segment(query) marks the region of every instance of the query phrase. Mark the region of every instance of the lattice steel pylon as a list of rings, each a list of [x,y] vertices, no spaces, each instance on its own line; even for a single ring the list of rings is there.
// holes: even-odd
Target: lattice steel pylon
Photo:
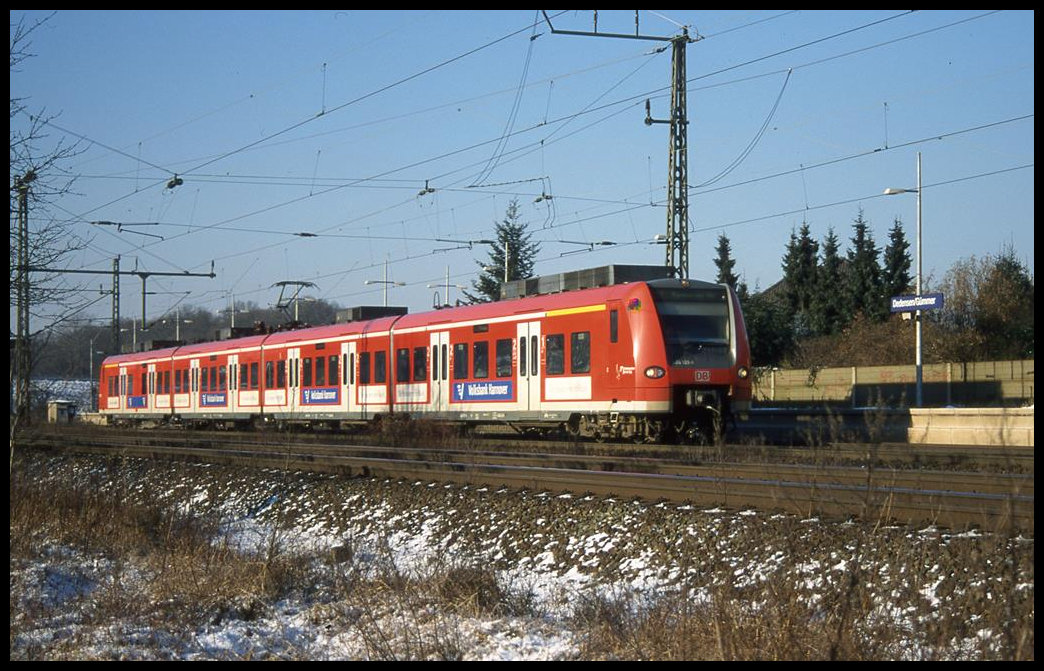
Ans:
[[[686,70],[685,58],[687,44],[690,40],[686,30],[682,35],[672,39],[672,83],[670,128],[669,175],[667,200],[666,257],[666,267],[672,268],[677,278],[687,278],[689,269],[687,129]]]
[[[670,120],[652,119],[650,101],[646,101],[646,124],[663,123],[670,125],[666,244],[666,266],[677,278],[687,278],[689,271],[687,131],[686,69],[685,59],[687,44],[702,38],[690,38],[687,27],[683,27],[681,34],[673,37],[642,35],[638,29],[638,14],[635,10],[635,35],[598,32],[596,11],[594,32],[562,30],[555,29],[545,10],[544,17],[553,34],[577,35],[672,42],[671,111]]]

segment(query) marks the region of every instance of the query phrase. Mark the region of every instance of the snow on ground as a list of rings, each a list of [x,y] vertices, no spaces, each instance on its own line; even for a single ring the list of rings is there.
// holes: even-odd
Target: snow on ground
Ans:
[[[586,496],[565,497],[492,488],[345,478],[315,474],[230,469],[200,465],[172,467],[127,459],[115,470],[98,460],[69,461],[53,458],[37,462],[41,486],[71,474],[104,489],[121,489],[144,500],[157,500],[193,515],[220,513],[224,535],[237,549],[262,555],[271,548],[316,556],[343,551],[351,555],[353,567],[378,580],[390,566],[402,574],[423,575],[434,567],[477,566],[494,569],[498,584],[530,601],[517,615],[423,612],[424,629],[406,623],[402,603],[364,613],[304,589],[273,604],[241,604],[239,612],[222,611],[195,631],[168,631],[162,619],[92,622],[90,602],[115,591],[148,593],[149,571],[135,562],[86,553],[44,541],[40,556],[31,562],[11,561],[12,633],[22,611],[37,603],[57,613],[11,639],[11,659],[36,656],[67,639],[88,640],[90,646],[63,655],[75,659],[373,659],[373,631],[399,639],[387,645],[420,646],[411,636],[443,637],[468,660],[560,660],[577,658],[583,644],[570,622],[580,605],[598,597],[631,604],[696,583],[718,563],[731,568],[734,589],[787,580],[806,591],[809,604],[818,603],[822,587],[841,580],[853,558],[842,540],[853,526],[748,510],[736,512]],[[953,567],[930,566],[905,577],[880,575],[882,594],[903,592],[902,581],[912,581],[922,604],[895,606],[883,600],[878,612],[912,627],[916,618],[946,612],[948,597],[953,597]],[[895,528],[878,532],[889,537],[909,537],[928,548],[976,538],[927,528],[914,532]],[[967,639],[955,642],[947,656],[974,658],[982,639],[997,635],[971,626]],[[911,640],[906,648],[891,651],[891,658],[922,658],[917,640]],[[707,602],[709,584],[686,592],[694,604]],[[759,531],[783,524],[783,534]],[[1032,584],[1021,586],[1032,596]]]

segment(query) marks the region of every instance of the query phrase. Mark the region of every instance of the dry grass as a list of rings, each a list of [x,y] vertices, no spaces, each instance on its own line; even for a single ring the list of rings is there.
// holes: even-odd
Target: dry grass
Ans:
[[[428,518],[428,531],[454,549],[406,566],[393,549],[388,529],[377,543],[347,534],[335,548],[303,553],[287,513],[295,488],[285,475],[275,475],[260,488],[286,504],[253,503],[267,530],[261,541],[244,548],[232,532],[219,489],[205,502],[156,488],[156,467],[114,459],[66,460],[29,457],[15,461],[10,483],[11,659],[160,658],[310,658],[317,654],[302,631],[254,648],[211,654],[200,642],[200,634],[220,625],[261,623],[289,603],[306,603],[310,627],[324,635],[352,637],[362,659],[463,659],[473,644],[468,623],[512,618],[536,627],[553,621],[573,635],[576,659],[847,660],[924,659],[1026,660],[1034,658],[1034,542],[1003,530],[967,535],[866,524],[829,525],[783,516],[725,516],[703,523],[698,534],[678,521],[692,517],[662,506],[646,508],[532,496],[442,492],[442,488],[416,487],[400,503],[390,500],[407,485],[365,485],[349,496],[346,483],[319,475],[309,482],[314,519],[340,514],[353,519],[370,507],[398,506],[404,533],[417,535]],[[576,540],[596,538],[610,529],[623,530],[614,548],[599,550],[596,588],[567,595],[567,608],[553,607],[537,597],[537,586],[505,578],[513,561],[551,549],[564,567],[580,567],[592,550]],[[665,580],[654,590],[635,590],[624,564],[643,550],[654,552]],[[95,569],[29,572],[28,568],[46,557],[86,557]],[[230,469],[206,475],[235,489],[247,475]],[[39,582],[61,582],[63,598],[40,597]],[[199,470],[166,480],[199,479]],[[493,519],[512,520],[496,528]]]

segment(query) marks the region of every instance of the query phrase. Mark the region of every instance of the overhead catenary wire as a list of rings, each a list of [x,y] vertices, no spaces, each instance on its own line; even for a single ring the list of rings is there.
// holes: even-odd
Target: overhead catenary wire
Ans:
[[[731,168],[726,168],[717,176],[714,179],[702,184],[692,185],[688,188],[693,189],[699,189],[703,192],[707,192],[719,189],[732,188],[736,188],[736,184],[718,186],[719,182],[726,176],[731,173]],[[497,156],[497,161],[499,165],[503,165],[502,160],[505,161],[511,160],[512,158],[521,154],[521,152],[517,153],[513,153],[501,151],[496,151],[493,156]],[[235,231],[239,230],[239,227],[233,226],[226,227],[216,227],[216,230],[228,230]],[[236,219],[233,221],[240,221],[249,215],[272,210],[262,209]],[[562,135],[560,127],[553,132],[558,133],[558,136],[548,135],[546,139],[553,137],[557,140]],[[313,181],[317,183],[323,178],[317,178],[316,173],[318,171],[313,171]],[[334,226],[345,226],[350,224],[352,222],[339,222]],[[555,194],[560,198],[565,199],[569,197],[567,194]],[[205,232],[208,228],[204,226],[199,228],[199,232]],[[813,166],[806,164],[801,167],[806,170]],[[367,186],[376,187],[376,180],[374,179],[372,183]],[[356,184],[352,186],[360,186],[365,183],[360,181]],[[758,180],[748,180],[742,183],[750,183]],[[502,135],[497,141],[501,141],[506,136]],[[300,202],[299,198],[298,200],[290,201],[290,203]],[[243,227],[244,229],[248,230],[254,227]],[[715,189],[709,189],[708,186],[715,186]],[[498,147],[504,147],[503,142]],[[317,197],[323,193],[316,193]],[[744,156],[749,154],[748,150],[744,155]],[[373,178],[360,178],[364,180]],[[844,160],[846,159],[837,159],[837,161]],[[760,137],[760,132],[759,134],[755,137]],[[747,146],[752,148],[752,144]],[[275,207],[280,207],[283,205],[278,205]],[[400,239],[397,235],[395,239]],[[403,203],[407,202],[404,198]],[[488,142],[494,142],[492,139]],[[752,141],[753,145],[756,141]],[[230,179],[227,181],[235,181]],[[447,188],[443,190],[450,190]],[[735,165],[735,163],[729,165]]]

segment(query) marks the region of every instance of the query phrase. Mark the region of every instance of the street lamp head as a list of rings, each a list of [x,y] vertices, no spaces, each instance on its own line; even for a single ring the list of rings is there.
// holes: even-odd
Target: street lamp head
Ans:
[[[905,193],[918,193],[918,189],[912,189],[890,188],[886,188],[883,193],[883,195],[895,195]]]

